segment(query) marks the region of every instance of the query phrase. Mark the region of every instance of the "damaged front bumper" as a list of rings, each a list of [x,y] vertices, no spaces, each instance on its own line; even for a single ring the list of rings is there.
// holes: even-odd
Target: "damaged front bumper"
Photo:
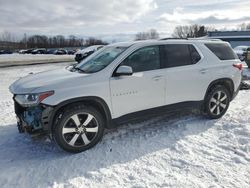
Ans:
[[[26,132],[33,135],[50,134],[50,130],[49,123],[52,116],[53,108],[53,107],[41,104],[37,106],[31,107],[24,107],[22,106],[14,100],[15,114],[16,112],[17,120],[17,126],[20,133],[22,133]]]

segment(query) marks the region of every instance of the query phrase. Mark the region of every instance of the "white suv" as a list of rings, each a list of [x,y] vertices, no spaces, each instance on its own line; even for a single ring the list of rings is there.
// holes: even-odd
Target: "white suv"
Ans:
[[[238,92],[241,81],[242,64],[228,43],[219,41],[191,40],[161,40],[157,41],[148,41],[112,44],[96,52],[77,65],[61,69],[30,75],[17,81],[10,86],[10,91],[14,94],[15,110],[17,116],[19,131],[34,134],[50,134],[62,149],[71,152],[81,152],[94,146],[102,138],[104,129],[112,127],[118,123],[126,121],[132,118],[151,115],[163,111],[181,109],[185,107],[199,107],[210,118],[214,119],[222,117],[226,113],[230,102]]]

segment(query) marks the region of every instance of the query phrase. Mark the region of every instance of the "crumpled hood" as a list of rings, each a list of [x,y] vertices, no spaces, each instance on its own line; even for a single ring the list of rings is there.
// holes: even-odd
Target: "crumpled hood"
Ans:
[[[53,86],[64,83],[72,79],[74,79],[84,75],[85,74],[80,74],[77,72],[71,72],[64,68],[62,69],[58,69],[50,71],[40,72],[42,73],[31,74],[20,79],[14,82],[9,88],[10,92],[14,94],[24,94],[43,91],[42,92],[53,90]]]

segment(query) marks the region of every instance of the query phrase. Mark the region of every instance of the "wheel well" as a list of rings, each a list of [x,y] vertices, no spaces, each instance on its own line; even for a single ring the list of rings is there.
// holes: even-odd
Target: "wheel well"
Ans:
[[[211,90],[216,86],[221,85],[226,87],[230,93],[230,97],[232,98],[234,93],[234,85],[232,80],[227,78],[223,79],[219,79],[212,82],[209,86],[206,93],[205,98]]]
[[[56,107],[55,108],[51,118],[50,125],[51,129],[49,130],[53,131],[53,125],[55,125],[57,121],[60,116],[64,111],[65,108],[70,108],[73,106],[81,104],[86,106],[90,106],[93,107],[99,111],[105,120],[105,127],[107,127],[111,126],[111,114],[109,109],[107,105],[102,99],[96,98],[82,98],[78,99],[75,99],[63,102]]]

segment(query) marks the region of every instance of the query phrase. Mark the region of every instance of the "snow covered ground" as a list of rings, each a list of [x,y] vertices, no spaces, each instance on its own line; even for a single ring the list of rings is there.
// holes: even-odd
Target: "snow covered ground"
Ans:
[[[8,54],[4,55],[0,55],[0,67],[9,65],[24,64],[29,64],[38,63],[36,64],[42,63],[55,62],[64,61],[73,61],[74,59],[74,55],[57,55],[39,54],[34,55],[30,54]]]
[[[247,188],[250,186],[250,91],[241,91],[238,96],[232,103],[226,115],[218,120],[208,120],[199,115],[192,114],[169,117],[168,115],[137,123],[121,126],[116,129],[107,131],[102,141],[94,148],[83,153],[73,155],[63,152],[54,144],[43,139],[32,139],[27,135],[18,133],[14,116],[12,97],[8,90],[8,86],[15,80],[31,72],[37,72],[64,66],[67,64],[46,65],[6,68],[0,69],[0,188],[21,187],[91,187],[132,187],[136,188],[145,187],[233,187]]]

